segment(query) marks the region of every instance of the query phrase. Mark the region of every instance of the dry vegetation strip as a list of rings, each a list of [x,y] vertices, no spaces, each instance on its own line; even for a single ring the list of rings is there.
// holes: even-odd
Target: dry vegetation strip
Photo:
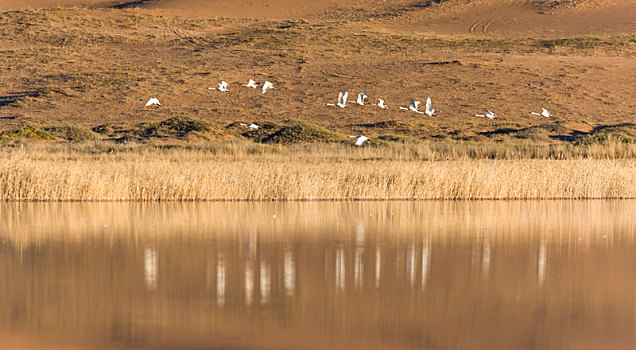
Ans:
[[[359,159],[412,160],[505,159],[636,159],[636,124],[630,123],[597,126],[588,133],[566,129],[560,122],[524,128],[502,128],[472,136],[467,136],[453,133],[433,138],[434,141],[402,134],[408,124],[393,120],[358,125],[371,139],[365,143],[363,148],[351,149],[352,139],[346,135],[308,122],[289,120],[279,123],[268,121],[261,123],[259,130],[249,130],[237,121],[224,126],[186,117],[174,117],[158,122],[142,123],[134,127],[112,124],[101,124],[90,129],[83,126],[69,125],[38,127],[31,125],[0,132],[0,149],[10,149],[28,144],[53,153],[63,150],[84,153],[122,152],[176,148],[222,154],[253,153],[264,154],[273,153],[313,158],[337,157],[349,159],[354,155]],[[287,145],[281,147],[271,145]]]
[[[294,157],[282,151],[263,154],[251,153],[250,148],[219,154],[181,149],[164,151],[121,152],[96,154],[63,152],[53,153],[35,149],[20,150],[0,153],[0,199],[5,200],[34,201],[77,201],[96,200],[119,201],[199,201],[222,200],[301,200],[462,199],[531,199],[636,198],[636,162],[632,160],[472,160],[436,161],[369,159],[345,156],[349,151],[341,147],[332,149],[323,148],[321,157]]]

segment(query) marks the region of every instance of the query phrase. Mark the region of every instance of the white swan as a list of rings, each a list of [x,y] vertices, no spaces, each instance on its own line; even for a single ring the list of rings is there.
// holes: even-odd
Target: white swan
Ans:
[[[228,92],[230,91],[228,88],[228,83],[224,81],[222,81],[217,88],[212,88],[210,87],[207,89],[211,90],[215,90],[224,92]]]
[[[427,100],[426,104],[426,108],[424,112],[426,115],[431,116],[431,117],[435,115],[435,109],[432,108],[432,101],[430,97],[428,97]]]
[[[244,126],[252,130],[260,129],[259,128],[259,126],[253,123],[248,124],[242,123],[240,123],[240,125]]]
[[[419,109],[418,109],[421,102],[416,100],[412,98],[409,103],[409,104],[408,108],[402,107],[398,107],[403,110],[407,110],[422,114],[425,112],[419,111]]]
[[[381,99],[378,99],[378,101],[377,106],[383,109],[387,109],[388,107],[387,105],[386,107],[385,101]]]
[[[273,83],[269,82],[270,81],[265,81],[265,82],[262,87],[262,94],[266,93],[268,90],[273,89],[274,89],[274,87]]]
[[[242,85],[251,89],[254,90],[258,88],[258,82],[257,84],[254,80],[250,79],[248,83],[246,85]]]
[[[496,119],[496,114],[489,110],[488,111],[487,109],[485,114],[477,114],[474,116],[479,117],[483,117],[491,119]]]
[[[361,135],[357,136],[350,136],[348,137],[357,139],[355,143],[353,144],[356,146],[362,146],[367,140],[371,140],[368,137]]]
[[[548,118],[553,117],[549,111],[547,109],[543,108],[541,113],[531,112],[531,114],[539,116],[542,116]]]
[[[362,92],[363,93],[358,94],[356,102],[359,105],[365,105],[365,99],[369,98],[368,97],[366,93],[366,91]]]
[[[161,105],[158,99],[154,97],[153,97],[149,99],[145,105],[147,107],[154,105],[161,106]]]
[[[346,108],[347,107],[346,105],[348,96],[348,92],[345,91],[344,94],[341,90],[338,98],[338,102],[335,104],[327,104],[327,106],[338,107],[342,108]]]

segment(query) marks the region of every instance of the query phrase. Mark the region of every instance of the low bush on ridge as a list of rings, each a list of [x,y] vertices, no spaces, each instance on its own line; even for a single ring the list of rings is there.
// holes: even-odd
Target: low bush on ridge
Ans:
[[[636,159],[636,123],[599,126],[586,133],[573,131],[558,123],[537,125],[523,128],[501,128],[481,133],[473,137],[466,137],[459,132],[451,132],[445,137],[419,138],[411,134],[412,130],[404,130],[409,124],[389,120],[389,121],[349,126],[358,130],[351,135],[357,135],[361,128],[368,129],[364,134],[372,139],[360,148],[392,148],[393,157],[403,158],[402,152],[413,155],[414,159],[429,160],[458,159],[574,159],[589,158]],[[105,143],[131,144],[125,149],[139,149],[139,144],[165,148],[170,145],[188,144],[197,149],[218,147],[194,147],[200,145],[216,143],[225,140],[234,140],[245,143],[278,145],[315,144],[317,149],[322,144],[341,144],[348,148],[354,143],[348,136],[305,121],[286,120],[282,122],[266,121],[258,122],[259,128],[252,131],[239,121],[223,127],[189,117],[178,116],[158,122],[150,122],[132,126],[105,124],[91,128],[70,125],[42,127],[30,125],[0,132],[0,143],[9,145],[19,143],[45,141],[70,142],[97,141]]]

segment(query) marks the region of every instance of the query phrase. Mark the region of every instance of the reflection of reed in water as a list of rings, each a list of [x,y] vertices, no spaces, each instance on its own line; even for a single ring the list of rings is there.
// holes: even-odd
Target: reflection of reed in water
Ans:
[[[375,238],[381,232],[385,237],[402,236],[407,237],[427,235],[434,241],[452,235],[455,240],[472,240],[476,237],[488,237],[494,242],[501,239],[527,240],[533,237],[539,227],[549,242],[563,242],[582,238],[582,245],[606,236],[610,243],[616,233],[623,234],[636,231],[636,220],[625,220],[626,216],[636,212],[636,201],[611,201],[431,202],[424,202],[311,202],[289,203],[171,203],[167,204],[137,203],[0,203],[0,238],[21,245],[59,240],[66,241],[104,238],[110,240],[133,237],[143,240],[159,240],[182,236],[211,240],[238,237],[247,240],[249,232],[259,232],[260,239],[266,241],[289,237],[292,232],[298,232],[307,240],[319,240],[343,231],[354,222],[366,231],[364,235]],[[251,238],[249,250],[257,243]]]
[[[546,203],[546,212],[561,208],[559,216],[551,216],[532,203],[527,207],[502,203],[504,209],[492,208],[489,203],[441,205],[418,203],[369,204],[365,203],[309,203],[309,208],[334,214],[339,223],[278,206],[276,222],[263,216],[271,209],[241,207],[244,214],[254,210],[258,224],[241,230],[226,219],[219,219],[212,227],[202,220],[199,228],[184,220],[171,233],[161,226],[171,224],[161,218],[169,207],[155,207],[159,214],[148,208],[125,228],[122,223],[109,225],[108,232],[84,230],[102,218],[89,215],[65,227],[71,239],[66,241],[28,231],[34,226],[19,227],[14,220],[13,232],[2,230],[1,261],[0,283],[8,287],[0,296],[0,310],[11,310],[0,315],[0,328],[31,332],[58,331],[115,339],[127,344],[187,334],[203,339],[237,340],[230,335],[250,331],[249,339],[237,338],[253,346],[237,344],[236,348],[254,348],[270,334],[277,339],[306,339],[325,348],[381,348],[410,349],[417,334],[445,348],[461,348],[460,337],[506,348],[524,348],[518,339],[535,339],[538,347],[560,341],[539,328],[550,325],[560,337],[575,335],[587,340],[593,332],[582,334],[578,331],[594,325],[610,331],[616,338],[602,340],[612,345],[633,335],[636,305],[633,295],[636,285],[631,267],[636,264],[631,207],[618,205],[618,214],[594,204],[569,205]],[[191,217],[177,209],[176,220]],[[499,215],[499,225],[484,216]],[[592,214],[590,209],[598,210],[612,219]],[[40,238],[19,241],[20,234]],[[35,213],[34,209],[22,209],[29,216]]]

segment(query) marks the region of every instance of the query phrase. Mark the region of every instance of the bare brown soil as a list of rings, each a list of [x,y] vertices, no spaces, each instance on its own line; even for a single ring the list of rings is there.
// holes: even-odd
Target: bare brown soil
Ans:
[[[548,123],[550,137],[590,131],[596,126],[634,122],[636,75],[636,3],[627,0],[529,1],[458,0],[408,1],[399,0],[362,2],[350,0],[274,1],[171,0],[145,1],[7,1],[0,2],[0,131],[32,124],[42,126],[76,124],[91,127],[104,124],[135,125],[183,115],[223,126],[236,121],[255,122],[293,120],[308,121],[342,133],[363,133],[372,136],[389,133],[414,138],[476,138]],[[325,103],[334,103],[339,90],[348,90],[351,98],[366,89],[372,104],[382,97],[390,109],[351,105],[348,109],[328,108]],[[431,96],[439,116],[432,118],[399,110],[413,97],[422,101]],[[240,86],[249,79],[273,81],[277,89],[263,95]],[[208,90],[221,80],[230,82],[231,94]],[[145,101],[155,95],[162,103],[162,108],[144,108]],[[547,107],[555,117],[550,120],[529,114]],[[497,113],[498,120],[473,117],[489,108]]]

